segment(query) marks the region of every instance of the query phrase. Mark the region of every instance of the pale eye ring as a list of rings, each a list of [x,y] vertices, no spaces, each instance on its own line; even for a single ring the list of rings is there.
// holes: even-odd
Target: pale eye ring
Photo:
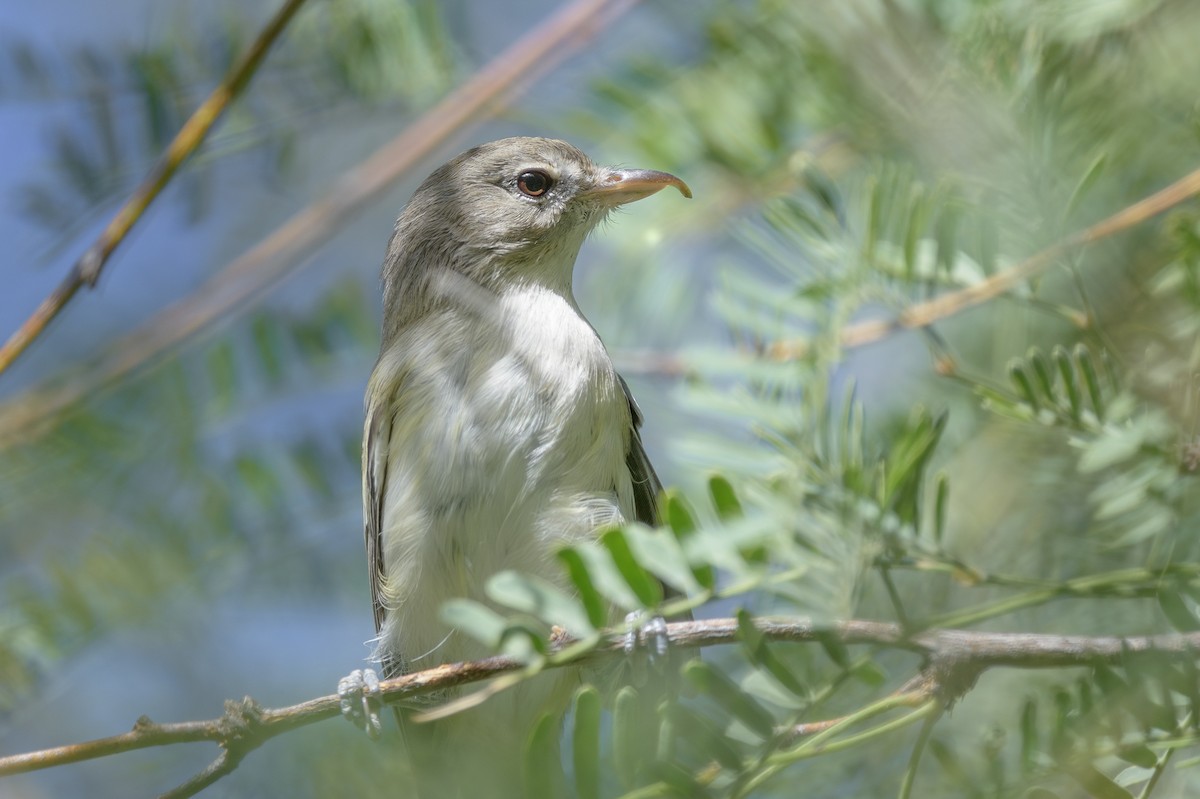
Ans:
[[[526,170],[517,177],[517,187],[524,194],[530,197],[537,198],[546,194],[553,185],[554,181],[550,175],[541,170]]]

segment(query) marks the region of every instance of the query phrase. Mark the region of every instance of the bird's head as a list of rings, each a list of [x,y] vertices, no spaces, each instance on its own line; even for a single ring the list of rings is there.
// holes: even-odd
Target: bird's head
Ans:
[[[433,172],[416,191],[397,222],[385,265],[385,307],[405,302],[424,272],[432,269],[453,271],[488,289],[502,290],[505,286],[533,282],[569,293],[573,264],[586,235],[616,207],[649,196],[670,185],[689,198],[692,194],[683,180],[662,171],[600,167],[578,149],[564,141],[542,138],[517,137],[498,140],[470,149]]]

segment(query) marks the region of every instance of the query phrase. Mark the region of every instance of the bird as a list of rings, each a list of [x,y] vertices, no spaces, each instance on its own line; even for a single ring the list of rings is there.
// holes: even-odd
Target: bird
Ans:
[[[576,302],[572,285],[575,261],[588,234],[616,209],[672,186],[689,199],[692,193],[684,180],[663,171],[600,166],[569,142],[539,137],[513,137],[481,144],[448,161],[420,184],[396,221],[382,269],[383,307],[381,349],[366,390],[362,456],[364,524],[371,598],[377,635],[373,657],[387,678],[434,665],[491,655],[483,645],[450,628],[438,613],[443,603],[458,597],[489,603],[484,588],[493,574],[514,570],[569,587],[555,555],[562,547],[594,540],[606,530],[626,522],[656,523],[660,483],[641,439],[642,414],[599,336]],[[513,740],[548,706],[564,705],[573,678],[568,670],[555,670],[494,697],[482,706],[429,726],[419,758],[440,760],[428,770],[449,772],[429,796],[518,796]],[[473,762],[487,758],[480,780],[455,779],[453,762]]]

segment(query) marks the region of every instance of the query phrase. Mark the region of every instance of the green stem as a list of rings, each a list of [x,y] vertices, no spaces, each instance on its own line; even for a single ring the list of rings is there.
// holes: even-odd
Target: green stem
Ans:
[[[920,760],[936,723],[941,716],[941,713],[930,715],[926,718],[916,742],[903,778],[898,799],[910,799]]]
[[[927,700],[912,712],[859,733],[834,741],[828,739],[859,721],[905,704],[912,699],[902,695],[887,699],[863,709],[847,717],[837,724],[794,749],[773,755],[767,759],[765,767],[744,784],[735,796],[744,797],[786,767],[802,760],[825,754],[831,754],[852,748],[875,738],[886,735],[932,715],[939,715],[942,711],[940,701],[933,699]]]

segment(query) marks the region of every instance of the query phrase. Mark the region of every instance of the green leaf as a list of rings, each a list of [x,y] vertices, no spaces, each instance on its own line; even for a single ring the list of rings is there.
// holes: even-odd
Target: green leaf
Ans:
[[[578,638],[590,636],[596,632],[583,605],[547,581],[535,576],[523,574],[513,571],[503,571],[491,576],[485,587],[486,595],[494,602],[536,617],[549,624],[562,626],[572,635]]]
[[[814,163],[806,164],[803,174],[804,187],[811,193],[825,212],[834,218],[840,218],[844,204],[837,186],[827,173],[820,169]]]
[[[613,731],[613,763],[619,782],[627,790],[637,784],[639,772],[653,752],[654,743],[657,736],[657,726],[646,723],[644,703],[637,690],[627,684],[618,691],[614,704],[612,725]]]
[[[1073,419],[1077,422],[1081,419],[1083,410],[1074,364],[1066,349],[1057,345],[1052,352],[1052,358],[1058,369],[1068,401],[1068,408]]]
[[[850,659],[848,650],[839,638],[834,633],[826,631],[818,631],[815,635],[823,649],[831,660],[842,669],[846,669],[850,667]]]
[[[327,458],[315,441],[307,440],[290,450],[291,460],[295,468],[312,494],[319,496],[323,500],[330,501],[335,499],[334,481],[328,470],[332,460]]]
[[[283,489],[273,469],[262,459],[243,454],[234,461],[234,469],[239,483],[243,491],[253,495],[262,508],[267,509],[275,507],[283,496]]]
[[[711,792],[694,777],[689,771],[678,765],[667,761],[657,761],[653,767],[653,772],[656,777],[667,785],[675,793],[669,794],[685,799],[702,799],[713,796]]]
[[[697,527],[692,513],[681,496],[675,490],[669,490],[664,493],[665,505],[664,517],[667,524],[679,539],[683,540],[696,531]]]
[[[1178,631],[1184,633],[1200,631],[1200,622],[1187,606],[1180,594],[1174,591],[1164,588],[1158,592],[1157,599],[1161,609],[1172,626]]]
[[[1077,208],[1089,189],[1091,188],[1102,173],[1107,163],[1107,157],[1106,153],[1100,153],[1090,164],[1076,185],[1064,207],[1063,220],[1068,220]]]
[[[619,529],[608,531],[602,535],[601,542],[611,556],[615,566],[643,608],[653,608],[662,602],[662,590],[660,584],[649,575],[637,562],[624,531]]]
[[[558,760],[560,723],[557,714],[544,714],[533,728],[524,750],[524,772],[526,789],[526,795],[533,797],[557,797],[568,795],[562,777],[562,767]]]
[[[604,627],[608,621],[608,611],[607,604],[594,585],[587,567],[579,552],[571,548],[564,548],[558,552],[557,558],[567,567],[569,577],[579,596],[579,600],[585,609],[588,621],[593,628]]]
[[[1075,730],[1073,726],[1075,707],[1072,694],[1068,691],[1062,688],[1054,690],[1053,699],[1055,715],[1052,736],[1052,749],[1056,752],[1065,751],[1075,736]]]
[[[1046,401],[1053,407],[1058,407],[1058,395],[1055,389],[1053,373],[1049,362],[1045,355],[1037,348],[1031,348],[1026,356],[1026,361],[1032,369],[1035,383]]]
[[[866,661],[853,668],[851,672],[856,679],[873,688],[878,688],[884,685],[887,681],[887,677],[880,667],[870,661]]]
[[[795,696],[807,698],[810,693],[805,687],[776,655],[770,643],[755,625],[753,617],[743,609],[739,609],[737,613],[738,628],[743,650],[750,661],[768,673],[784,688]]]
[[[953,266],[960,256],[958,249],[959,211],[958,207],[952,204],[947,204],[940,209],[935,226],[934,234],[937,247],[936,264],[942,272],[949,275]]]
[[[918,184],[912,187],[908,203],[909,213],[904,232],[903,249],[903,257],[905,268],[905,278],[911,281],[918,275],[917,262],[917,254],[918,244],[926,228],[929,206],[929,198],[923,187]]]
[[[666,530],[652,530],[641,525],[632,524],[625,527],[624,531],[626,539],[633,552],[638,563],[642,564],[664,583],[677,589],[684,594],[692,594],[702,592],[703,588],[697,580],[678,540]]]
[[[714,760],[734,774],[740,774],[744,768],[741,755],[721,732],[713,726],[710,720],[693,711],[684,705],[676,703],[669,706],[669,714],[676,730],[699,751],[704,758]]]
[[[1026,774],[1032,773],[1036,770],[1039,739],[1037,725],[1037,705],[1033,699],[1027,699],[1022,709],[1020,722],[1021,742],[1021,755],[1020,760],[1022,772]]]
[[[718,516],[723,521],[741,517],[743,513],[742,506],[731,483],[721,475],[714,475],[709,479],[708,486],[710,495]]]
[[[1106,405],[1097,370],[1092,353],[1086,346],[1079,344],[1075,350],[1075,358],[1082,380],[1087,391],[1095,414],[1100,421],[1104,420]]]
[[[713,476],[709,482],[710,495],[721,521],[730,522],[742,517],[742,507],[730,483],[721,476]],[[672,494],[668,496],[666,517],[671,528],[680,542],[697,540],[695,523],[689,510],[679,497]],[[700,563],[691,567],[692,576],[696,584],[706,591],[713,591],[716,587],[716,571],[712,566],[705,563]]]
[[[613,604],[626,611],[640,610],[644,607],[628,585],[622,573],[617,567],[612,556],[606,548],[590,543],[576,545],[572,550],[578,554],[597,592]]]
[[[221,414],[228,412],[233,406],[237,387],[237,368],[233,346],[229,341],[221,341],[214,345],[207,354],[206,360],[207,374],[214,412]]]
[[[548,643],[551,633],[549,628],[539,623],[538,619],[523,615],[507,618],[505,628],[501,634],[498,649],[502,654],[529,663],[548,653]]]
[[[1129,685],[1116,671],[1103,664],[1096,664],[1093,668],[1094,681],[1100,691],[1113,701],[1124,702],[1129,693]]]
[[[1129,766],[1121,771],[1115,776],[1114,781],[1119,785],[1127,788],[1131,786],[1146,782],[1154,776],[1156,769],[1137,766]]]
[[[950,746],[935,738],[929,741],[928,748],[940,767],[953,782],[962,788],[967,788],[973,792],[978,786],[978,781],[975,776],[967,773],[955,751]]]
[[[498,648],[508,623],[506,619],[488,607],[477,602],[463,598],[456,598],[445,601],[440,609],[440,617],[443,622],[485,644],[492,649]]]
[[[270,387],[278,387],[283,382],[285,361],[283,339],[277,323],[267,314],[261,312],[256,314],[251,324],[252,336],[257,357],[258,373],[263,376]]]
[[[1157,764],[1158,759],[1154,752],[1146,746],[1138,744],[1119,748],[1116,753],[1119,758],[1142,768],[1153,769]]]
[[[1145,432],[1140,425],[1127,425],[1120,427],[1106,427],[1103,435],[1097,438],[1085,448],[1078,462],[1078,470],[1083,474],[1093,473],[1126,460],[1138,452],[1145,440]]]
[[[881,504],[895,511],[904,523],[916,522],[919,503],[919,487],[926,467],[943,433],[948,416],[944,413],[933,416],[923,409],[918,408],[903,433],[897,437],[888,455],[884,475]]]
[[[1083,676],[1077,681],[1076,686],[1078,695],[1077,704],[1079,710],[1079,714],[1083,717],[1087,717],[1091,715],[1095,708],[1093,689],[1093,681]]]
[[[942,549],[944,539],[946,518],[948,505],[948,476],[943,472],[939,472],[936,478],[935,489],[934,538],[934,543],[938,550]]]
[[[1102,773],[1089,764],[1083,764],[1071,769],[1071,774],[1089,793],[1092,799],[1132,799],[1132,795]]]
[[[683,671],[686,678],[700,691],[715,702],[740,721],[750,730],[764,740],[770,738],[774,733],[774,720],[771,714],[746,694],[722,672],[699,660],[692,660],[686,664]]]
[[[867,221],[864,236],[864,248],[863,258],[869,265],[874,259],[876,246],[883,234],[883,191],[876,176],[872,174],[868,176],[865,187],[868,203]]]
[[[574,700],[574,724],[572,738],[572,746],[576,797],[580,799],[599,799],[601,784],[600,751],[601,703],[598,691],[590,685],[585,685],[576,692]]]

